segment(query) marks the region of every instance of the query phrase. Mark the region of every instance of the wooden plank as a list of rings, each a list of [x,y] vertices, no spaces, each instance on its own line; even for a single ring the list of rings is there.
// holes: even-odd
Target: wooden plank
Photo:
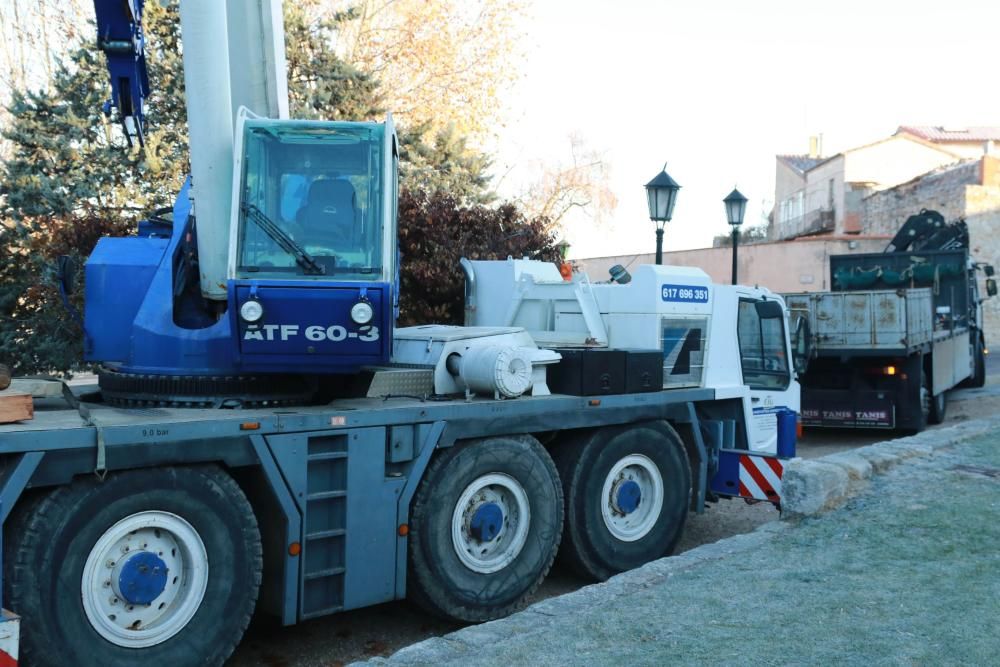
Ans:
[[[26,393],[36,398],[57,397],[62,396],[62,384],[59,380],[54,380],[30,378],[14,378],[12,381],[8,390],[0,393],[0,397],[9,392],[14,393]]]
[[[25,393],[15,393],[5,392],[0,395],[0,423],[9,423],[18,421],[31,420],[33,417],[33,406],[32,395]]]

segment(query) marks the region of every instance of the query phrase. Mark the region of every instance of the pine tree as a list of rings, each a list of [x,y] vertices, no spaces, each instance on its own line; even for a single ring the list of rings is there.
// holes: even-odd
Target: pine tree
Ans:
[[[311,19],[300,5],[286,2],[284,10],[284,22],[289,90],[290,114],[292,118],[359,121],[366,120],[379,120],[384,113],[376,80],[338,57],[333,50],[334,40],[341,21],[349,20],[349,15]]]
[[[56,71],[47,90],[15,92],[10,108],[11,122],[2,132],[13,146],[12,156],[0,166],[0,351],[17,375],[81,367],[83,336],[79,324],[62,303],[54,277],[55,258],[63,253],[74,257],[81,267],[100,236],[129,234],[144,210],[170,204],[188,168],[183,83],[176,4],[147,3],[144,22],[147,36],[147,61],[151,80],[156,82],[148,100],[146,146],[129,148],[118,125],[103,115],[102,106],[110,93],[103,57],[90,43],[74,49]],[[82,311],[82,295],[75,294],[72,303]]]
[[[403,128],[399,129],[401,148],[401,186],[414,192],[423,192],[431,195],[441,193],[452,196],[464,204],[489,204],[495,200],[495,195],[489,190],[490,178],[488,172],[491,162],[489,156],[471,150],[467,145],[466,139],[458,134],[452,124],[433,135],[427,123],[413,128]]]
[[[155,2],[146,4],[144,23],[147,36],[147,60],[150,78],[155,83],[147,102],[146,148],[129,148],[117,123],[103,115],[102,104],[111,96],[103,55],[90,43],[77,47],[57,69],[49,89],[38,91],[15,91],[10,108],[12,121],[2,134],[14,146],[13,156],[0,167],[0,193],[4,198],[2,214],[5,219],[35,228],[82,219],[137,220],[148,208],[170,204],[187,170],[186,119],[176,3],[165,6]]]

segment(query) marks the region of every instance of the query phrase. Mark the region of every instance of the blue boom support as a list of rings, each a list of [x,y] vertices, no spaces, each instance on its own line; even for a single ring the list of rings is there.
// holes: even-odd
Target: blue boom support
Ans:
[[[114,98],[105,104],[105,112],[109,113],[112,106],[117,108],[125,135],[130,143],[133,136],[143,143],[144,112],[144,99],[150,92],[144,50],[144,39],[141,23],[144,0],[94,0],[98,33],[97,47],[105,54]]]

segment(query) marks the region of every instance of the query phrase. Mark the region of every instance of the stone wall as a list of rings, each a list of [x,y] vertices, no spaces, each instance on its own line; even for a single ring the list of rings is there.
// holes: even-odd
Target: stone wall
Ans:
[[[865,198],[862,203],[861,231],[866,234],[895,235],[907,218],[923,209],[938,210],[949,222],[965,215],[965,188],[969,185],[980,183],[980,161],[974,160],[928,174],[895,187],[875,193]]]
[[[964,196],[965,206],[965,218],[969,228],[972,255],[975,260],[991,264],[998,269],[998,279],[1000,279],[1000,186],[990,185],[970,185],[965,188]],[[1000,348],[1000,295],[986,300],[983,305],[984,315],[984,328],[987,338],[987,347],[993,346]],[[980,291],[982,297],[986,294],[982,274],[980,274]]]
[[[789,241],[752,244],[738,247],[738,279],[741,284],[763,286],[777,292],[829,291],[829,256],[835,254],[881,252],[889,241],[886,237],[868,238],[807,237]],[[664,264],[702,268],[716,283],[730,284],[732,271],[732,248],[720,247],[668,252],[664,253]],[[578,269],[588,274],[592,281],[606,281],[610,267],[619,264],[632,270],[636,265],[654,263],[654,254],[615,256],[573,260]]]

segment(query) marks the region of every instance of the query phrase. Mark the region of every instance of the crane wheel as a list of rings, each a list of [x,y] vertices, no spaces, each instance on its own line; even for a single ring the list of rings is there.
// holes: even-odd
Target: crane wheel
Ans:
[[[25,664],[94,667],[137,664],[220,665],[231,654],[249,622],[255,604],[262,571],[262,548],[257,523],[247,498],[232,478],[215,465],[142,469],[111,474],[102,482],[89,476],[17,503],[5,539],[4,600],[24,618],[20,655]]]
[[[668,423],[660,420],[577,432],[554,446],[553,455],[562,480],[566,519],[559,559],[581,575],[599,581],[672,553],[683,532],[687,516],[692,485],[690,468],[681,439]]]
[[[408,595],[416,604],[439,616],[465,622],[481,622],[503,617],[523,607],[547,574],[555,558],[562,529],[563,509],[560,483],[552,459],[536,439],[529,436],[499,436],[472,441],[437,452],[417,491],[410,517]]]
[[[6,365],[0,364],[0,390],[6,389],[10,386],[12,377],[11,376],[11,371]]]

